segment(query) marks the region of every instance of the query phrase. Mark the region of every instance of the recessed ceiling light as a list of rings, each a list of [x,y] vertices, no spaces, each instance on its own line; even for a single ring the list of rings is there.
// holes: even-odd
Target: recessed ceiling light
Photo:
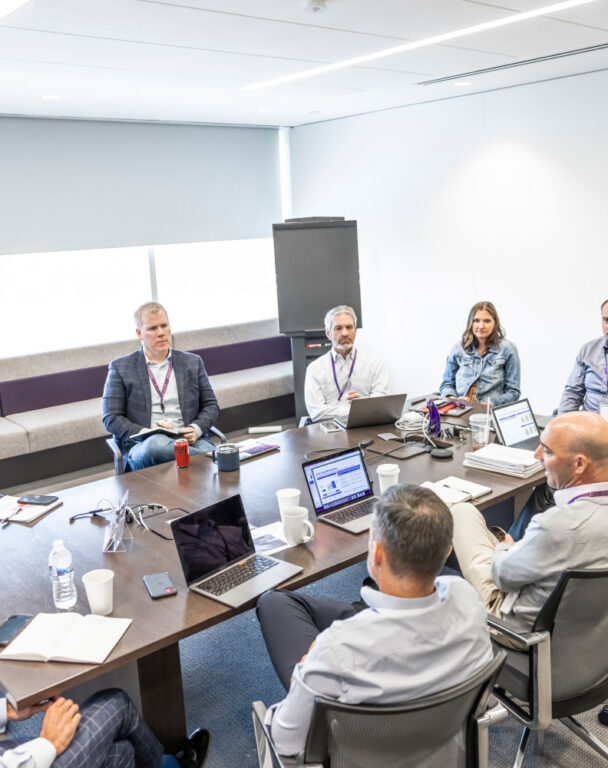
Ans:
[[[50,92],[42,94],[42,99],[45,100],[57,100],[61,97],[58,94]]]
[[[473,84],[469,81],[458,81],[453,83],[454,87],[461,88],[469,87]]]
[[[357,57],[313,68],[289,75],[258,83],[245,86],[241,89],[247,91],[271,87],[283,83],[295,81],[360,64],[404,52],[442,43],[451,40],[501,27],[591,3],[598,0],[567,0],[532,10],[513,14],[491,21],[455,30]]]
[[[30,0],[0,0],[0,19],[4,18],[22,6],[26,4]]]

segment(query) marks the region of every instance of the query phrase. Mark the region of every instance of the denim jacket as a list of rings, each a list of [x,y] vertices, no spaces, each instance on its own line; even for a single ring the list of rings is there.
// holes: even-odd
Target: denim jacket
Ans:
[[[474,347],[471,351],[464,350],[461,343],[455,344],[449,355],[440,389],[441,396],[451,395],[464,396],[474,382],[477,382],[477,402],[489,400],[493,406],[501,405],[519,400],[520,394],[520,362],[516,346],[505,338],[493,344],[484,355],[480,356]]]

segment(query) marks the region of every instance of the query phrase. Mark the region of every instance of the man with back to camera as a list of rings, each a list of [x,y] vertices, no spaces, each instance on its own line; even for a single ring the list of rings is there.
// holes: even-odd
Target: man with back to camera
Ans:
[[[601,304],[601,316],[603,336],[586,343],[580,350],[561,397],[558,409],[559,414],[582,409],[586,411],[599,412],[600,398],[608,392],[608,299]],[[533,516],[550,508],[554,503],[554,493],[551,487],[545,485],[536,487],[531,497],[510,530],[511,535],[517,540],[521,538]]]
[[[209,733],[201,729],[194,732],[172,759],[163,756],[162,747],[143,719],[127,694],[116,688],[95,693],[80,708],[72,700],[63,698],[30,707],[18,712],[0,695],[0,733],[4,732],[7,722],[27,719],[38,712],[45,712],[39,737],[32,739],[12,739],[0,742],[0,768],[74,768],[173,768],[203,768],[209,744]]]
[[[459,577],[438,576],[451,549],[452,517],[446,505],[431,490],[411,485],[389,487],[378,502],[369,533],[368,570],[380,591],[364,586],[360,593],[368,607],[358,613],[353,604],[316,598],[296,592],[276,590],[263,594],[258,601],[257,614],[271,660],[288,694],[284,700],[268,709],[267,719],[278,752],[290,756],[304,750],[315,695],[350,703],[386,704],[403,702],[444,690],[470,678],[493,658],[483,605],[469,584]]]
[[[340,305],[328,311],[324,320],[326,336],[332,342],[332,350],[310,363],[307,368],[305,380],[305,401],[308,412],[313,421],[318,421],[336,418],[347,418],[351,402],[356,398],[386,395],[390,392],[388,374],[384,365],[377,357],[355,347],[357,318],[352,306]]]
[[[115,438],[123,454],[123,465],[135,470],[173,460],[175,439],[161,434],[152,435],[138,443],[129,438],[143,429],[158,426],[179,431],[189,444],[191,455],[210,451],[214,446],[206,437],[219,412],[218,404],[200,356],[170,348],[171,330],[165,309],[155,301],[142,304],[135,312],[136,333],[142,344],[142,349],[111,362],[103,394],[103,419],[105,427]]]

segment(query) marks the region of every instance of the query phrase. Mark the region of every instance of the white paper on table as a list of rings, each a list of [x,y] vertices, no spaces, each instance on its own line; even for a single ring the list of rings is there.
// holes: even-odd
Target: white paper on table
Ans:
[[[261,527],[252,527],[251,529],[257,553],[269,555],[291,546],[284,538],[283,526],[281,520]]]

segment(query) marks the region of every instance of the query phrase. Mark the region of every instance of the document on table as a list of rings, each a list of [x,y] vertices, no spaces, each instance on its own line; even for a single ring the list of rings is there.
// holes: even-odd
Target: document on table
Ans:
[[[251,530],[257,553],[269,555],[291,546],[284,538],[283,527],[281,520],[261,527],[252,527]]]

